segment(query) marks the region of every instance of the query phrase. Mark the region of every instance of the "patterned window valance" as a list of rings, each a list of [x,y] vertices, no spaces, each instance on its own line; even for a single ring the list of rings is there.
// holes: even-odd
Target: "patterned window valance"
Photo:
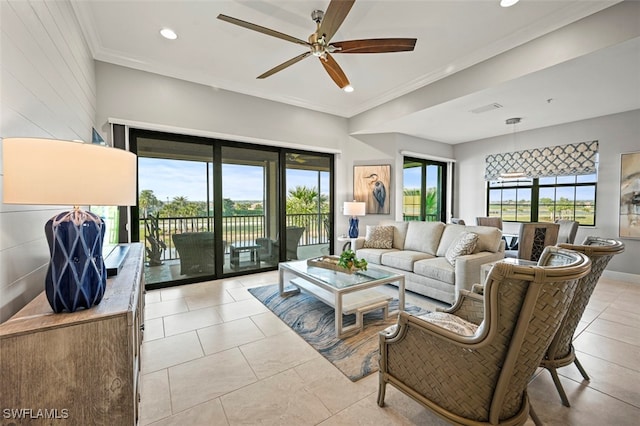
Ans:
[[[498,180],[509,174],[516,173],[522,173],[530,178],[536,178],[552,176],[582,175],[596,173],[597,169],[598,140],[578,143],[533,149],[507,153],[492,154],[486,157],[485,180]]]

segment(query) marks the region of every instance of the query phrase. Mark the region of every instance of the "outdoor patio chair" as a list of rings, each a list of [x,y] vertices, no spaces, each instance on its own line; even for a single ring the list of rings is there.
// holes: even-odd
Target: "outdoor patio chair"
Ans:
[[[575,331],[598,281],[603,271],[613,256],[622,253],[624,249],[624,245],[621,241],[590,236],[586,238],[582,245],[559,244],[560,247],[583,253],[589,257],[592,263],[591,272],[580,280],[576,289],[573,299],[557,333],[551,342],[540,365],[549,371],[555,384],[563,404],[569,408],[570,403],[558,377],[556,369],[574,363],[585,380],[591,380],[578,360],[572,342]]]
[[[454,306],[443,311],[419,316],[400,311],[397,324],[380,333],[380,359],[378,405],[384,406],[385,388],[388,383],[451,423],[470,425],[507,425],[524,424],[530,414],[536,424],[541,424],[530,405],[527,393],[527,385],[538,367],[571,302],[578,280],[589,272],[591,261],[584,254],[555,247],[546,247],[537,265],[525,266],[499,262],[492,268],[483,286],[476,285],[471,291],[462,290]]]
[[[214,253],[215,247],[214,232],[189,232],[180,234],[173,234],[172,239],[179,256],[180,264],[180,275],[191,275],[215,272]]]
[[[286,260],[297,260],[298,256],[297,251],[300,240],[306,228],[302,227],[288,226],[285,231],[286,255]],[[260,246],[259,252],[261,260],[271,262],[279,262],[279,252],[280,236],[275,241],[268,238],[256,238],[256,244]]]

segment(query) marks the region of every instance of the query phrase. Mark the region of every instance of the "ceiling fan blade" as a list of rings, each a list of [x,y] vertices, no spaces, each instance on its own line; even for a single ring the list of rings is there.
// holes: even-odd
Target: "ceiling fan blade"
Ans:
[[[264,27],[222,14],[220,14],[216,17],[219,19],[242,27],[262,33],[268,35],[281,39],[294,43],[303,45],[308,47],[309,43],[308,42],[271,29]]]
[[[318,30],[318,35],[320,36],[324,34],[327,42],[330,40],[337,31],[341,25],[355,2],[355,0],[332,0],[327,8]]]
[[[332,52],[333,53],[385,53],[390,52],[413,51],[416,43],[417,39],[413,38],[387,38],[383,39],[375,39],[353,40],[330,43],[333,46],[340,49]]]
[[[293,58],[271,69],[257,77],[257,79],[263,79],[268,77],[290,66],[311,55],[311,52],[306,52]]]
[[[342,89],[350,84],[349,81],[341,68],[329,53],[326,54],[326,59],[319,57],[320,61],[325,69],[336,84]]]

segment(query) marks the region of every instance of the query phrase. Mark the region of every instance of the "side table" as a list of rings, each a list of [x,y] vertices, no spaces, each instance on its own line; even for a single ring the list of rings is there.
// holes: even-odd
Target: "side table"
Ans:
[[[230,263],[232,268],[237,270],[246,267],[260,267],[260,259],[259,250],[261,246],[257,245],[248,245],[240,246],[230,245]],[[250,260],[249,261],[241,262],[240,258],[240,254],[248,252]]]
[[[339,236],[337,239],[338,242],[344,243],[342,249],[342,251],[344,251],[348,249],[351,249],[352,245],[352,238],[342,235],[344,236]]]

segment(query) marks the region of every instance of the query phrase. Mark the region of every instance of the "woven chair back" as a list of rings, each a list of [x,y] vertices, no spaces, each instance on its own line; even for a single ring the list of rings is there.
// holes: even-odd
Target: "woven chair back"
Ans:
[[[550,345],[545,356],[545,362],[549,363],[569,357],[574,352],[571,343],[576,329],[598,281],[602,273],[613,256],[622,253],[624,249],[624,245],[621,241],[590,236],[585,239],[582,245],[560,244],[559,247],[583,253],[591,259],[592,265],[590,273],[580,280],[577,287],[571,304],[559,330]],[[573,363],[573,357],[562,362],[556,368]]]
[[[538,261],[545,247],[556,245],[559,231],[559,225],[555,223],[536,222],[530,223],[523,223],[520,228],[518,242],[518,258],[533,261]]]

